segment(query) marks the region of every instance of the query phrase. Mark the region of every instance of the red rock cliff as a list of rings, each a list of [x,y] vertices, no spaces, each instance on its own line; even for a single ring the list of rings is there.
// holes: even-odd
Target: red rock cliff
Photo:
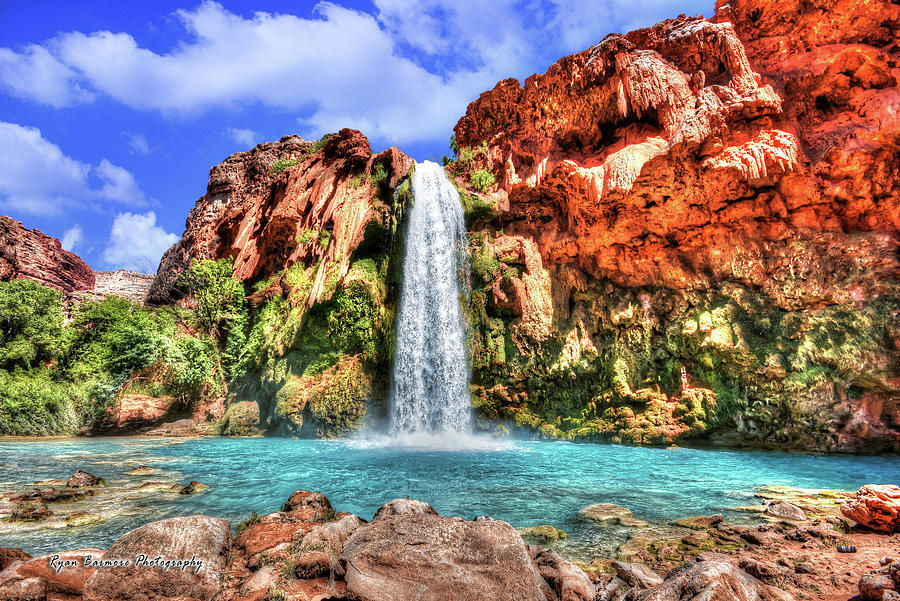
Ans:
[[[489,145],[483,162],[496,173],[509,201],[506,232],[534,235],[547,262],[576,264],[588,273],[626,286],[661,285],[677,289],[705,288],[712,281],[731,279],[765,290],[784,308],[833,303],[877,294],[900,275],[897,253],[900,224],[900,97],[897,38],[900,27],[900,5],[888,2],[760,2],[740,0],[721,4],[714,20],[682,17],[624,35],[610,35],[586,51],[561,59],[544,74],[532,76],[521,87],[516,80],[505,80],[471,104],[455,129],[460,146]]]
[[[681,17],[623,35],[612,34],[585,51],[564,58],[523,83],[506,79],[472,103],[455,128],[461,160],[449,168],[461,184],[479,169],[489,169],[498,179],[489,196],[496,204],[496,216],[476,222],[473,234],[474,371],[478,413],[573,439],[667,443],[680,433],[699,437],[717,427],[724,443],[852,451],[900,448],[900,45],[900,4],[892,2],[720,0],[713,19]],[[683,365],[692,390],[712,389],[692,398],[678,376]]]
[[[63,250],[59,241],[36,230],[28,230],[20,223],[8,217],[0,216],[0,281],[6,281],[17,278],[29,279],[66,293],[82,290],[93,290],[95,282],[95,277],[91,269],[83,260],[73,253]]]
[[[179,274],[194,260],[234,257],[234,275],[242,280],[257,281],[268,277],[298,262],[309,263],[319,259],[340,263],[340,279],[346,274],[351,251],[362,241],[366,224],[373,217],[371,203],[373,188],[360,185],[360,177],[371,175],[379,164],[389,176],[388,186],[393,187],[406,175],[413,161],[394,147],[374,156],[364,135],[355,130],[345,129],[316,145],[297,136],[288,136],[275,143],[264,143],[247,152],[236,153],[211,169],[207,194],[199,199],[189,215],[182,239],[164,254],[150,296],[150,302],[165,302],[180,295],[175,286]],[[321,269],[310,300],[319,300],[316,291],[322,289],[326,271]],[[331,231],[328,246],[321,245],[323,238],[303,233]],[[277,160],[292,165],[281,172],[272,168]]]

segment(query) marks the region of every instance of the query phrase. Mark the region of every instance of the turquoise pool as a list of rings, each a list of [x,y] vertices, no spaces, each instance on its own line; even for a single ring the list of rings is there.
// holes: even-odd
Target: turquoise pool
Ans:
[[[615,529],[598,527],[578,514],[580,509],[592,503],[614,503],[630,508],[638,518],[658,523],[684,516],[722,512],[739,521],[741,515],[728,508],[755,503],[751,493],[762,485],[779,484],[799,487],[853,489],[867,483],[898,482],[900,460],[894,457],[818,456],[796,454],[675,448],[662,449],[542,442],[511,442],[467,450],[445,451],[384,446],[354,441],[321,441],[272,438],[241,439],[211,438],[180,441],[144,438],[99,438],[0,441],[0,489],[9,490],[39,480],[67,477],[80,468],[116,483],[129,481],[123,472],[140,464],[161,468],[163,473],[144,480],[201,481],[212,489],[200,495],[145,495],[110,513],[110,518],[98,526],[26,531],[0,530],[0,547],[21,547],[32,554],[86,546],[106,547],[123,533],[141,524],[165,517],[201,513],[224,517],[237,524],[255,510],[261,514],[277,510],[294,489],[321,490],[337,509],[370,519],[379,505],[392,498],[409,496],[429,502],[442,514],[473,518],[481,514],[504,520],[518,527],[549,523],[570,533],[564,545],[574,554],[585,557],[611,552],[628,534]]]

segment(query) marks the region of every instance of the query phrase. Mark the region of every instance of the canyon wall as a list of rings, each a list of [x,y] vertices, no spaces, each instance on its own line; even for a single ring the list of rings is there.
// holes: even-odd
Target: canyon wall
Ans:
[[[471,217],[473,267],[472,346],[478,411],[488,420],[507,419],[557,437],[664,444],[685,437],[710,438],[719,443],[848,451],[900,449],[900,260],[900,93],[899,4],[888,2],[766,2],[739,0],[720,3],[713,19],[681,17],[623,35],[614,34],[523,82],[505,80],[473,102],[455,128],[460,158],[448,168],[468,194],[487,169],[498,182],[480,197],[494,209]]]
[[[409,172],[414,162],[394,147],[374,155],[366,138],[358,131],[345,129],[313,143],[292,135],[233,155],[211,169],[208,190],[188,216],[183,237],[163,257],[150,296],[153,303],[188,302],[178,284],[179,275],[194,261],[233,259],[233,275],[244,283],[250,293],[250,322],[246,352],[249,358],[247,372],[230,384],[229,406],[222,423],[224,433],[239,434],[266,429],[271,433],[311,436],[338,436],[361,426],[385,410],[392,346],[401,239],[399,229],[410,195]]]
[[[0,216],[0,281],[8,281],[15,278],[29,279],[65,293],[82,290],[93,290],[95,283],[95,276],[90,267],[78,256],[63,249],[59,241],[38,231],[24,228],[21,223],[8,217]]]

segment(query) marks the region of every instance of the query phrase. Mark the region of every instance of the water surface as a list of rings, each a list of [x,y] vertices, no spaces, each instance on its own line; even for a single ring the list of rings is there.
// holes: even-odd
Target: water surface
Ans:
[[[855,489],[866,483],[896,482],[900,473],[897,457],[818,456],[767,452],[644,448],[552,442],[514,442],[481,449],[453,451],[383,447],[351,441],[327,441],[268,438],[245,439],[209,438],[180,441],[145,438],[99,438],[0,442],[0,489],[18,488],[37,480],[69,477],[76,469],[84,469],[114,484],[147,480],[197,480],[213,487],[200,495],[143,495],[120,505],[121,514],[95,527],[19,532],[0,531],[0,547],[20,547],[33,554],[68,548],[109,546],[118,536],[144,523],[175,515],[208,514],[239,522],[255,510],[262,514],[277,510],[294,489],[323,491],[337,510],[355,513],[368,520],[385,500],[406,496],[430,502],[440,513],[473,519],[480,514],[507,521],[517,527],[549,523],[570,533],[564,549],[584,558],[611,553],[627,533],[598,527],[577,512],[592,503],[614,503],[630,508],[639,519],[658,523],[684,516],[723,512],[734,520],[742,516],[728,508],[755,503],[751,493],[763,485],[776,484],[813,488]],[[161,475],[136,480],[125,477],[123,472],[142,464],[164,469]]]

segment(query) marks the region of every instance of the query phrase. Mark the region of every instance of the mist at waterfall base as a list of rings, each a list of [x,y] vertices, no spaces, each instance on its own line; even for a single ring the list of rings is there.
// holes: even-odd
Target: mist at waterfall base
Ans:
[[[355,441],[362,445],[389,445],[421,449],[464,449],[502,446],[508,444],[485,435],[473,435],[469,384],[470,374],[465,343],[465,323],[461,303],[468,301],[469,281],[465,219],[458,192],[448,178],[442,166],[430,161],[416,164],[412,180],[413,203],[407,220],[402,281],[398,314],[390,400],[390,421],[388,433],[363,432]]]

